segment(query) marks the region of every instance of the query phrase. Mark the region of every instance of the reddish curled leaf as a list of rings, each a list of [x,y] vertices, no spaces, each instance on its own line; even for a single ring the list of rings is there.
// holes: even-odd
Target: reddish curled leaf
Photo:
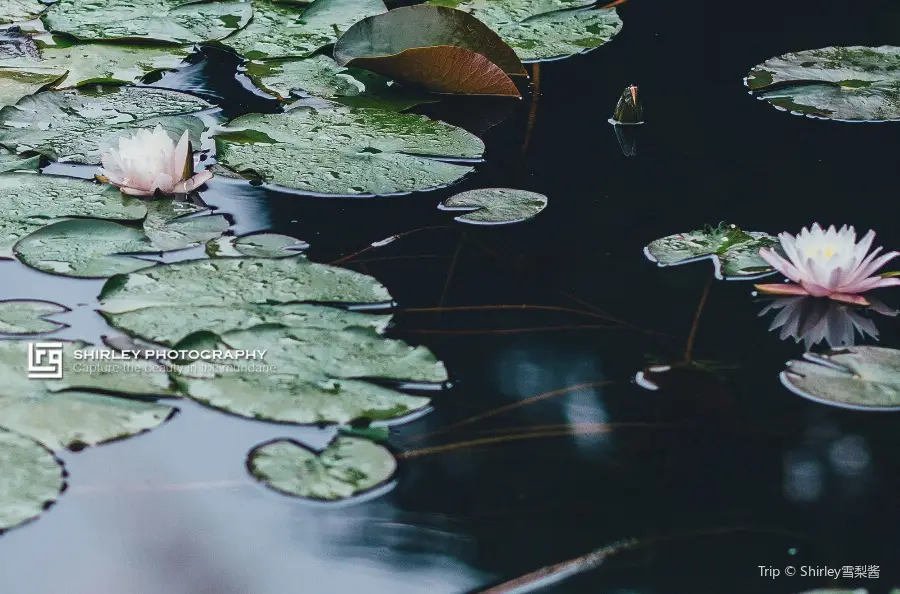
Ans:
[[[408,49],[444,46],[455,46],[482,55],[510,76],[527,76],[527,72],[513,49],[495,32],[476,18],[466,12],[444,7],[423,4],[393,10],[361,20],[348,29],[335,44],[334,59],[343,66],[356,59],[395,56]]]
[[[421,87],[434,93],[503,96],[520,97],[520,93],[511,78],[499,67],[484,56],[462,47],[448,46],[409,48],[397,54],[387,56],[355,58],[346,65],[368,70],[390,78]]]

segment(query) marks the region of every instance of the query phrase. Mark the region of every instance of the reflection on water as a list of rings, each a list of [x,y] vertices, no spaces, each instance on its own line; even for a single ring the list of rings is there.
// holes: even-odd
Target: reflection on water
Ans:
[[[779,331],[779,337],[783,340],[793,339],[797,343],[803,342],[806,350],[823,342],[833,348],[856,345],[857,340],[857,332],[863,341],[870,338],[878,341],[879,333],[874,321],[865,314],[874,313],[895,318],[900,311],[890,308],[873,297],[869,297],[871,306],[862,308],[827,299],[803,296],[773,298],[759,313],[760,317],[774,311],[774,317],[769,328],[770,331]]]

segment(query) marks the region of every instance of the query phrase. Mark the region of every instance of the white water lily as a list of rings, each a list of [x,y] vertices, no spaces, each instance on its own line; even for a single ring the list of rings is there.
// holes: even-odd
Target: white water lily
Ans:
[[[160,125],[153,130],[143,129],[128,137],[123,136],[119,139],[118,148],[111,148],[102,155],[101,181],[107,182],[119,188],[122,193],[135,196],[151,196],[157,193],[168,194],[188,193],[201,186],[214,176],[210,171],[202,171],[195,174],[193,170],[193,160],[189,132],[185,130],[177,145]]]
[[[787,260],[769,248],[760,249],[759,255],[769,264],[796,284],[774,284],[756,285],[761,292],[772,294],[807,295],[815,297],[827,297],[833,300],[860,305],[869,305],[868,301],[859,295],[875,288],[900,285],[900,278],[883,278],[873,274],[889,261],[900,255],[897,251],[890,252],[879,257],[880,247],[870,251],[875,235],[874,231],[869,231],[857,244],[855,228],[844,225],[837,231],[833,225],[824,231],[817,222],[809,229],[803,228],[797,236],[781,232],[779,239]]]

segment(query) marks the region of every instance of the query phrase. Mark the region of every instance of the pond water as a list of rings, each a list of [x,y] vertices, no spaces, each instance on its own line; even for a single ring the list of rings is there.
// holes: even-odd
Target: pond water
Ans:
[[[527,148],[523,151],[531,100],[459,100],[419,109],[484,135],[487,156],[474,175],[446,190],[379,199],[330,199],[281,194],[218,176],[201,195],[204,201],[234,216],[236,233],[268,229],[308,241],[311,261],[334,262],[395,234],[421,229],[341,264],[375,277],[389,288],[400,308],[389,335],[430,347],[447,365],[453,387],[434,395],[430,414],[391,429],[390,446],[401,462],[393,488],[347,505],[317,505],[279,495],[254,482],[245,469],[246,452],[260,442],[283,436],[324,446],[334,430],[261,423],[214,412],[185,400],[176,418],[146,435],[62,456],[70,475],[68,491],[38,522],[0,536],[0,592],[12,594],[96,594],[471,593],[624,539],[660,540],[545,589],[553,593],[797,592],[835,585],[824,577],[763,578],[759,566],[880,566],[880,578],[840,582],[881,593],[898,584],[900,445],[894,414],[850,411],[804,400],[782,388],[777,373],[804,348],[773,333],[749,282],[714,282],[709,287],[691,348],[694,360],[717,363],[718,372],[674,371],[659,391],[647,391],[632,380],[650,362],[680,362],[713,266],[708,263],[661,269],[646,261],[641,248],[655,238],[724,221],[773,233],[819,222],[876,229],[879,246],[900,247],[897,209],[898,124],[848,124],[791,116],[749,96],[741,81],[752,66],[781,53],[831,45],[900,45],[900,8],[888,1],[847,3],[793,0],[772,4],[633,0],[620,8],[624,31],[597,52],[541,65],[541,94]],[[73,308],[59,337],[97,340],[110,330],[93,310],[102,282],[53,277],[4,260],[0,297],[51,299]],[[531,222],[499,227],[453,226],[452,215],[434,208],[439,201],[466,188],[519,187],[547,194],[550,206]],[[229,116],[275,108],[233,79],[234,64],[210,50],[208,63],[162,79],[158,85],[219,93]],[[636,157],[624,157],[608,119],[624,86],[639,84],[647,117]],[[859,342],[900,348],[898,318],[876,317],[880,337]],[[509,107],[509,116],[485,133],[485,119]],[[557,308],[473,309],[479,306],[524,304]],[[900,297],[888,290],[878,297],[900,308]]]

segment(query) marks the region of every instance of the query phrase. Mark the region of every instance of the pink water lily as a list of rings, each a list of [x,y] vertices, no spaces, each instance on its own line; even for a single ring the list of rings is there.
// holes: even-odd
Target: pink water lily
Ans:
[[[760,292],[771,294],[806,295],[817,297],[827,297],[836,301],[860,305],[870,305],[860,294],[875,288],[900,285],[900,278],[883,278],[873,274],[889,261],[900,255],[897,251],[878,256],[882,247],[869,251],[875,237],[874,231],[869,231],[858,244],[854,228],[845,225],[838,230],[831,226],[825,231],[816,223],[809,229],[803,228],[797,236],[781,232],[779,239],[787,260],[770,248],[762,248],[759,253],[766,262],[796,284],[785,283],[755,285]]]
[[[131,137],[121,137],[117,148],[112,148],[103,154],[100,180],[118,187],[122,193],[135,196],[151,196],[157,193],[166,194],[177,194],[188,193],[201,186],[214,176],[210,171],[193,172],[193,160],[189,132],[185,130],[177,145],[160,125],[153,130],[145,129],[139,130]]]

